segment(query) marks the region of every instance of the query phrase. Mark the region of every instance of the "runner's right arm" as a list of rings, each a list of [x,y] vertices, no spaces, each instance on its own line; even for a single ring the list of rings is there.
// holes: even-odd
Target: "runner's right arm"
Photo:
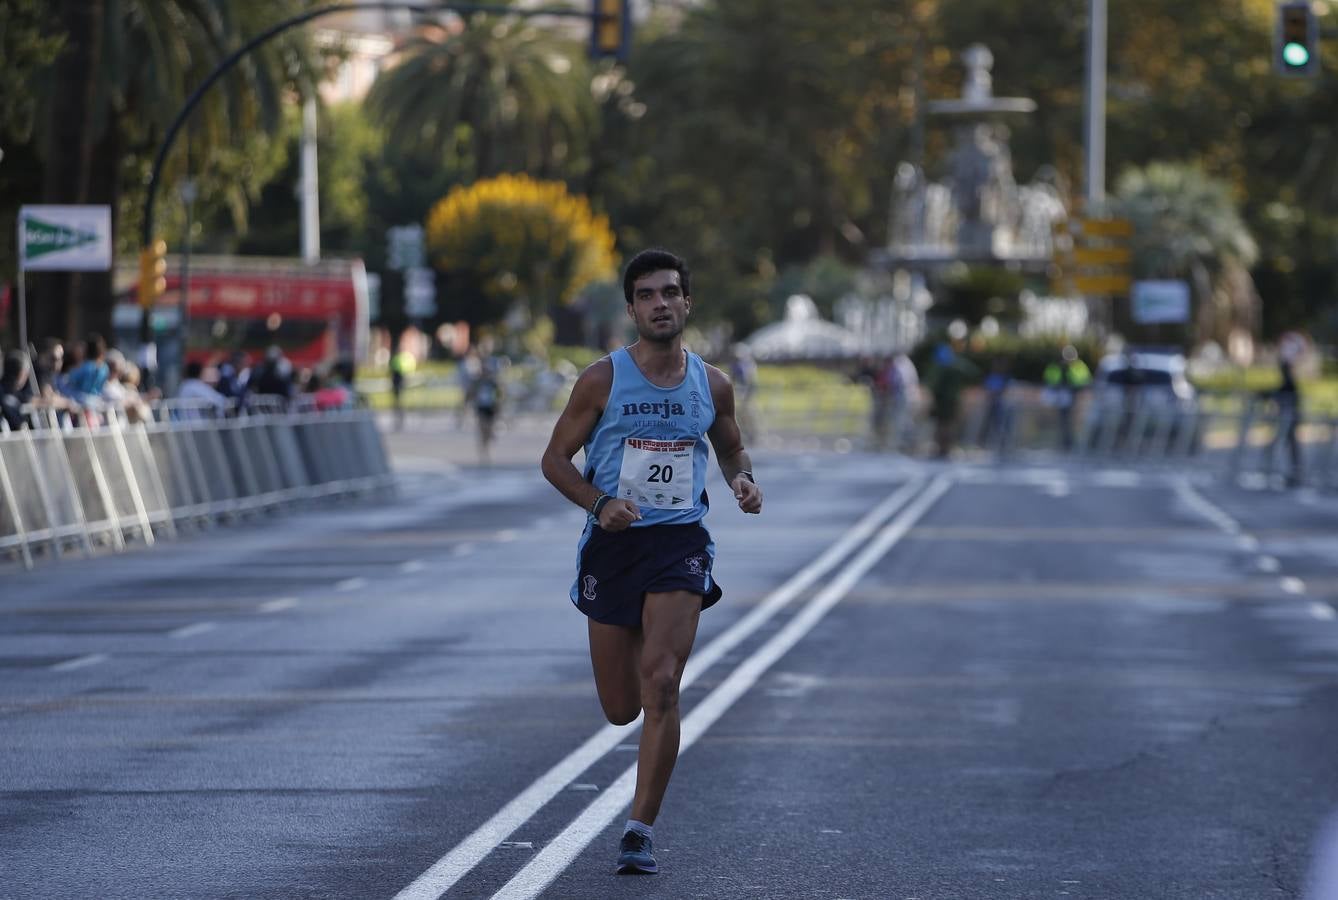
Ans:
[[[606,357],[590,365],[578,378],[566,406],[557,421],[541,460],[541,469],[546,479],[569,500],[588,511],[604,493],[586,480],[571,459],[582,448],[599,421],[611,390],[613,374],[612,360]],[[614,498],[603,504],[599,517],[600,527],[608,531],[621,531],[641,517],[638,508],[631,502]]]

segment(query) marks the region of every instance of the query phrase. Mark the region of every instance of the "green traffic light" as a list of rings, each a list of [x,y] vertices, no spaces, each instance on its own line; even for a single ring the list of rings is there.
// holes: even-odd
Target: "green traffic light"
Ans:
[[[1310,57],[1309,51],[1303,44],[1295,42],[1289,42],[1284,45],[1282,52],[1282,58],[1287,65],[1295,67],[1302,67],[1308,64]]]

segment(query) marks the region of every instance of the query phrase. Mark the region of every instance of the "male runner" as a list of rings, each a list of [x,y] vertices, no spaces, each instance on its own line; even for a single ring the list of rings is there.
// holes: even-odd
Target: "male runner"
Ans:
[[[579,542],[577,578],[570,599],[587,616],[591,656],[599,700],[610,723],[622,725],[645,713],[639,748],[636,788],[617,863],[618,873],[656,873],[651,830],[677,757],[679,742],[678,690],[702,609],[718,601],[722,591],[711,575],[715,544],[701,522],[708,505],[705,488],[709,437],[725,479],[744,513],[759,513],[763,501],[736,423],[733,387],[726,375],[682,347],[682,333],[692,305],[687,264],[668,251],[653,249],[638,253],[626,267],[622,286],[639,339],[590,365],[579,377],[542,458],[542,473],[563,495],[591,513]],[[571,459],[584,447],[584,472]]]

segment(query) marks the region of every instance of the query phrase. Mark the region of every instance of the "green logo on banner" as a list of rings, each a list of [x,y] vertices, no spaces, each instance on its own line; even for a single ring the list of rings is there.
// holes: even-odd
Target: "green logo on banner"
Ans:
[[[31,218],[24,218],[24,251],[26,259],[34,259],[41,256],[96,242],[97,238],[96,232],[76,229]]]

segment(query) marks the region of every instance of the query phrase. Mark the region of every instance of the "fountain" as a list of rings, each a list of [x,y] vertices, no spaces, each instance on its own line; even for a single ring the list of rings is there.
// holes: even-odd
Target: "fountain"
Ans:
[[[908,267],[914,271],[952,262],[1011,264],[1033,270],[1043,270],[1050,260],[1052,223],[1066,216],[1066,193],[1056,170],[1045,166],[1031,184],[1019,186],[1014,178],[1005,119],[1034,112],[1036,105],[1028,98],[993,97],[991,73],[994,58],[986,46],[975,43],[962,54],[966,70],[961,97],[929,102],[928,115],[951,122],[955,134],[945,182],[930,183],[918,167],[902,162],[896,172],[889,246],[883,265],[891,269]]]

